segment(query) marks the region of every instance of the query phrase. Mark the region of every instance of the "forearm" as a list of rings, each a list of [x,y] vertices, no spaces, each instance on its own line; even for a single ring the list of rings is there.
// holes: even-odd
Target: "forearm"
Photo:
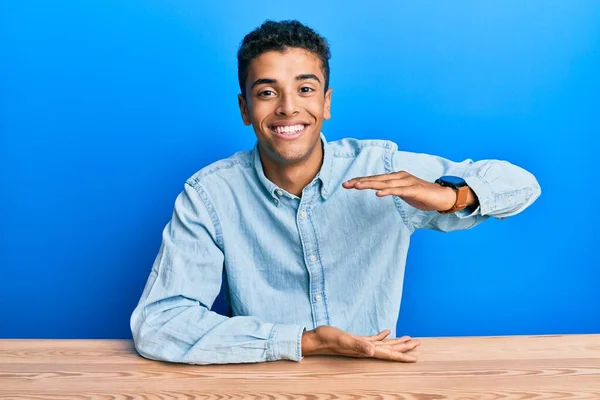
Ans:
[[[213,312],[191,300],[178,296],[154,302],[142,302],[132,314],[131,325],[135,346],[139,353],[144,357],[157,360],[193,364],[219,364],[259,362],[286,359],[298,361],[302,358],[300,351],[300,345],[302,326],[290,325],[281,325],[264,322],[254,317],[244,316],[229,318]]]
[[[522,168],[505,161],[497,160],[483,160],[475,162],[469,159],[457,163],[442,157],[424,154],[396,151],[392,149],[394,156],[388,172],[399,171],[406,171],[417,177],[432,182],[444,175],[451,175],[464,178],[471,191],[468,201],[469,206],[463,210],[450,214],[423,211],[405,205],[400,211],[409,229],[414,230],[422,228],[430,228],[445,232],[472,228],[490,217],[502,219],[520,213],[535,201],[541,193],[540,185],[532,174]],[[454,194],[447,209],[451,208],[456,195]]]
[[[218,238],[222,236],[216,229],[211,217],[196,191],[202,189],[186,185],[184,190],[177,198],[172,218],[163,231],[163,241],[138,304],[131,316],[131,328],[136,349],[142,356],[152,359],[193,364],[237,363],[269,361],[283,359],[299,360],[301,333],[303,327],[295,325],[280,325],[264,322],[255,317],[245,316],[230,318],[218,314],[210,310],[221,288],[224,257]]]
[[[465,173],[464,178],[479,200],[480,214],[502,219],[518,214],[531,205],[541,195],[541,188],[535,177],[529,172],[520,167],[505,161],[493,160],[486,160],[472,165]]]
[[[467,204],[466,208],[472,210],[476,209],[479,205],[479,201],[477,196],[473,190],[469,186],[467,197]],[[442,207],[439,211],[445,210],[449,210],[455,203],[457,199],[457,194],[456,190],[450,187],[446,187],[445,189],[448,195],[447,196],[449,200],[446,207]]]

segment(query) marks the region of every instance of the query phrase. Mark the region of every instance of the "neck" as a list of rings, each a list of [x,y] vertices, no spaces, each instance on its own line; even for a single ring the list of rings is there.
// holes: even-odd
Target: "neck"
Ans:
[[[279,187],[294,195],[301,197],[302,191],[315,177],[318,173],[321,167],[323,160],[323,151],[322,144],[320,141],[307,159],[299,161],[295,163],[282,163],[275,161],[267,155],[265,151],[259,145],[260,157],[265,175],[268,179]]]

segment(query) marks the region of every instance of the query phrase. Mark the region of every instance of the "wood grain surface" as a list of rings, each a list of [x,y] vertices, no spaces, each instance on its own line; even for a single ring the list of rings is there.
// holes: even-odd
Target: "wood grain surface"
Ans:
[[[412,365],[378,360],[322,356],[305,358],[302,362],[282,361],[252,364],[202,366],[159,362],[145,359],[137,354],[130,340],[0,340],[0,399],[22,400],[137,399],[153,400],[164,399],[385,399],[437,400],[442,399],[523,399],[600,399],[600,335],[559,335],[547,336],[420,338],[422,343],[417,352],[420,360]]]

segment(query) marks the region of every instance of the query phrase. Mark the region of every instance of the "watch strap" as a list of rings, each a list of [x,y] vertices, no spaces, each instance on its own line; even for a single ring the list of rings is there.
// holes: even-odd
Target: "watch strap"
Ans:
[[[454,213],[463,209],[467,207],[468,204],[467,199],[468,199],[469,187],[467,186],[463,186],[458,188],[453,188],[457,194],[457,198],[455,204],[451,209],[443,211],[437,211],[441,214],[447,214]]]

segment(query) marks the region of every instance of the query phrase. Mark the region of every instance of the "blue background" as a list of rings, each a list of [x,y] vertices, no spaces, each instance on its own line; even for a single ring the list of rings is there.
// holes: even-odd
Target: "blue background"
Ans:
[[[2,1],[0,12],[0,338],[129,338],[129,316],[137,302],[160,245],[161,231],[170,218],[174,201],[186,178],[205,165],[255,144],[253,130],[242,125],[237,106],[236,50],[243,36],[266,19],[297,18],[328,38],[331,48],[332,119],[322,128],[329,141],[345,137],[392,139],[404,150],[435,154],[455,160],[492,158],[508,160],[535,173],[542,187],[542,197],[523,214],[503,221],[491,220],[472,230],[446,234],[430,231],[416,232],[409,257],[398,333],[419,336],[600,333],[600,258],[593,244],[598,224],[598,184],[594,168],[599,150],[600,78],[600,1],[433,1],[343,4],[334,2],[253,2],[147,1]],[[222,297],[216,310],[225,310]]]

